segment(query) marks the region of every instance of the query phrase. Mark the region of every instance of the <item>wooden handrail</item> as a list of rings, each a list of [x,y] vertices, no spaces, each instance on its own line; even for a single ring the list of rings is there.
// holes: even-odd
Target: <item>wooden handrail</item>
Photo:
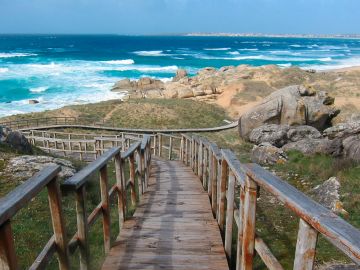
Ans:
[[[276,176],[256,164],[244,164],[239,161],[231,150],[225,149],[220,149],[213,143],[196,135],[190,135],[182,134],[182,142],[181,146],[182,160],[186,165],[190,166],[208,191],[214,215],[224,236],[224,248],[229,260],[236,259],[236,270],[253,269],[253,257],[256,250],[265,264],[270,269],[282,270],[283,268],[262,239],[256,235],[255,230],[256,202],[259,195],[259,189],[263,189],[272,194],[299,217],[299,230],[294,265],[294,269],[304,269],[309,270],[313,268],[317,239],[319,232],[331,243],[356,263],[360,265],[360,231],[326,208],[317,203],[301,192]],[[239,229],[236,237],[237,247],[236,256],[232,254],[233,232],[233,220]],[[235,203],[235,182],[240,186],[239,195],[240,203]]]
[[[12,218],[19,210],[39,193],[50,181],[54,179],[60,171],[60,166],[52,165],[45,168],[26,181],[25,183],[19,186],[9,193],[4,197],[0,199],[0,226],[6,221]]]
[[[66,237],[67,237],[62,209],[61,196],[58,180],[58,174],[60,171],[60,166],[54,165],[45,168],[21,185],[16,188],[6,196],[0,200],[0,265],[2,269],[17,270],[18,266],[11,225],[11,218],[33,198],[46,186],[48,191],[49,204],[53,229],[54,234],[38,257],[36,261],[29,269],[43,269],[53,254],[57,251],[59,264],[59,269],[66,270],[70,268]]]

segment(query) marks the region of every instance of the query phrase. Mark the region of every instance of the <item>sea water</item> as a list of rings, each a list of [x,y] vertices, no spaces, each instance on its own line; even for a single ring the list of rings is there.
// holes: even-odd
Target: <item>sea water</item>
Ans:
[[[360,64],[360,40],[356,39],[279,38],[263,37],[197,37],[175,36],[129,36],[107,35],[0,35],[0,116],[58,108],[65,105],[91,103],[112,99],[122,98],[124,94],[110,91],[113,84],[117,81],[124,78],[137,79],[147,76],[165,81],[171,80],[178,68],[185,68],[192,76],[200,69],[209,66],[218,68],[222,66],[246,64],[256,66],[274,64],[283,67],[298,66],[302,68],[322,70],[355,66]],[[37,99],[39,104],[29,104],[28,99]]]

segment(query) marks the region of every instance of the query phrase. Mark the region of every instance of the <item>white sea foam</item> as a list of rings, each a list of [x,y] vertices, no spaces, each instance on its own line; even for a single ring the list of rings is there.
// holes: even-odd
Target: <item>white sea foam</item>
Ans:
[[[203,50],[212,51],[226,51],[232,49],[230,48],[206,48]]]
[[[136,54],[140,56],[150,56],[154,57],[163,56],[168,56],[168,54],[164,54],[162,50],[155,50],[157,51],[153,50],[155,51],[136,51],[132,53]]]
[[[293,44],[289,46],[292,47],[299,48],[303,46],[298,44],[297,44]]]
[[[256,48],[242,48],[244,49],[239,49],[239,51],[258,51],[258,49]]]
[[[172,66],[162,66],[164,67],[158,66],[126,66],[112,69],[115,70],[122,71],[135,70],[143,72],[177,72],[175,71],[179,68],[178,67],[174,65]]]
[[[44,92],[50,88],[46,86],[44,86],[40,87],[30,88],[29,91],[33,93],[39,93]]]
[[[110,64],[119,65],[130,65],[135,64],[135,61],[132,59],[127,59],[125,60],[114,60],[106,61],[102,61],[102,63]]]
[[[0,68],[0,73],[5,73],[9,71],[9,69],[7,68]]]
[[[239,55],[241,54],[237,51],[231,51],[233,52],[228,52],[228,54],[233,55]]]
[[[37,54],[31,53],[0,53],[0,58],[7,58],[22,57],[37,56]]]

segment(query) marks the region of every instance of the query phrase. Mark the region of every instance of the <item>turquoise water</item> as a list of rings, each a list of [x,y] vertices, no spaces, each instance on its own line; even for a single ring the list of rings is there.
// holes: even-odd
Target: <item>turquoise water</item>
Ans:
[[[178,68],[185,68],[193,75],[201,68],[209,66],[218,67],[229,65],[249,64],[255,66],[274,64],[284,67],[297,66],[304,68],[327,69],[346,67],[360,65],[360,40],[352,39],[333,39],[242,37],[178,37],[165,36],[161,37],[123,36],[92,36],[80,35],[76,36],[58,35],[0,35],[0,116],[58,108],[65,105],[95,102],[122,97],[124,94],[114,93],[110,91],[112,84],[122,78],[137,79],[144,76],[148,76],[166,81],[171,79]],[[40,104],[32,105],[28,104],[29,99],[39,100]]]

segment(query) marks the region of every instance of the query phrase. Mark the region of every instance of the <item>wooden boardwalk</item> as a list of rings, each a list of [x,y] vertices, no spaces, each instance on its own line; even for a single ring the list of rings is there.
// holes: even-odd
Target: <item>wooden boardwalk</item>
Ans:
[[[125,222],[119,236],[104,263],[102,269],[107,270],[124,269],[182,269],[186,270],[207,269],[229,269],[218,225],[212,214],[208,194],[204,190],[198,178],[194,174],[190,168],[177,161],[166,161],[153,159],[152,172],[147,192],[143,196],[133,217]]]

